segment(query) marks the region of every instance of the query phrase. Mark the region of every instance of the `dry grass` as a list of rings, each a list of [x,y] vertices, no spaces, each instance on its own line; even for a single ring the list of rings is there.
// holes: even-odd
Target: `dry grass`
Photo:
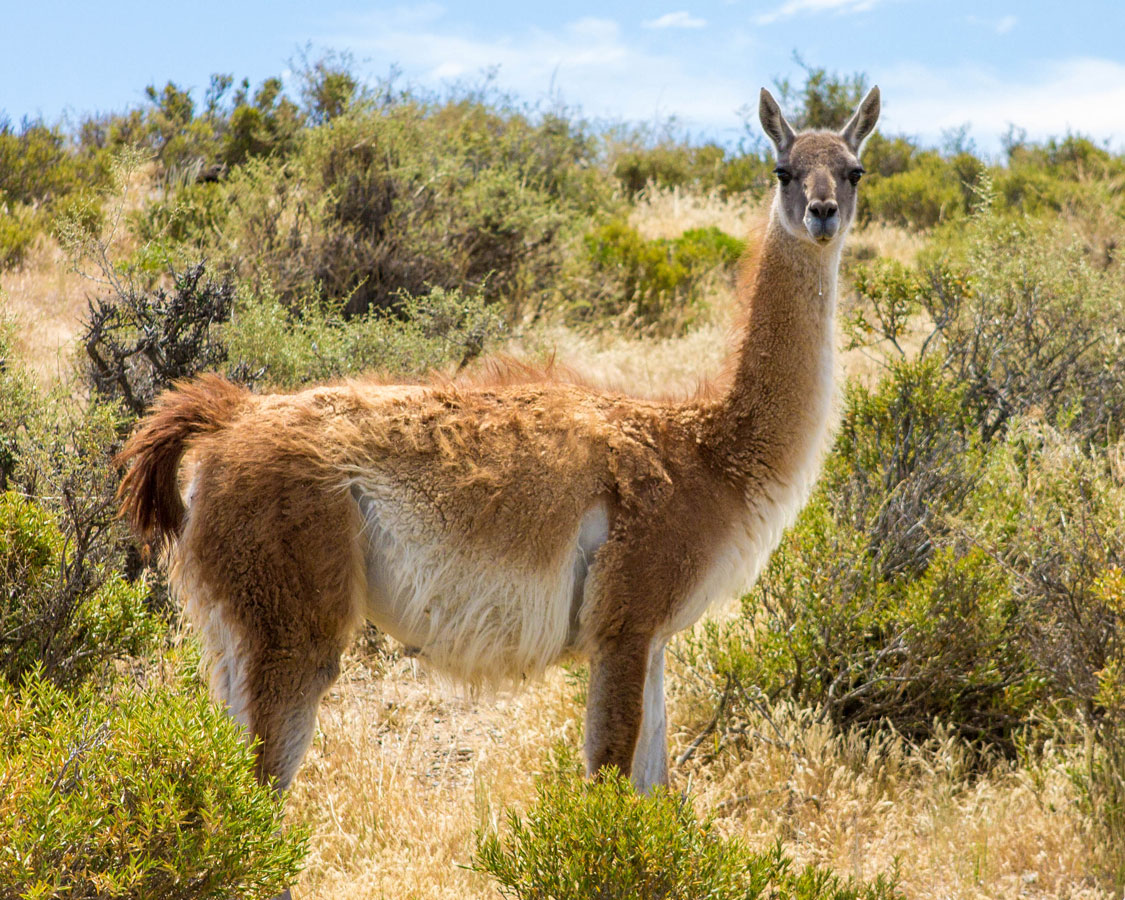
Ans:
[[[89,297],[106,289],[95,263],[89,259],[77,259],[52,236],[40,235],[20,268],[0,272],[0,311],[17,321],[21,356],[44,385],[70,380],[71,359],[76,350],[75,339],[80,332]],[[122,223],[126,215],[143,207],[156,194],[156,171],[154,163],[139,158],[122,159],[115,174],[116,186],[106,194],[104,205],[107,222],[99,239],[112,259],[122,259],[136,249],[136,241]]]
[[[853,229],[848,238],[848,243],[845,251],[849,258],[864,258],[869,259],[880,257],[892,259],[905,264],[912,263],[925,243],[924,235],[899,226],[881,223],[871,223],[865,226]]]
[[[303,878],[294,891],[295,900],[311,898],[436,898],[496,897],[488,881],[464,868],[471,859],[476,828],[496,821],[504,808],[523,805],[533,793],[534,779],[550,747],[560,739],[572,743],[579,739],[581,710],[575,705],[561,669],[518,694],[475,702],[440,688],[406,658],[391,658],[383,676],[354,656],[321,709],[319,732],[290,799],[293,816],[313,827],[312,848]]]
[[[998,759],[981,773],[964,745],[953,736],[925,747],[914,747],[897,734],[885,733],[872,740],[856,734],[841,734],[817,720],[813,712],[781,705],[763,711],[757,721],[747,723],[752,746],[727,747],[709,762],[692,760],[678,774],[679,784],[689,783],[698,808],[714,813],[725,832],[741,836],[753,847],[765,849],[777,841],[798,861],[828,865],[842,874],[867,879],[898,868],[903,895],[920,900],[996,898],[1110,898],[1094,881],[1088,838],[1081,831],[1065,759],[1048,747],[1041,762],[1024,768]],[[697,718],[689,692],[679,692],[693,677],[682,671],[670,677],[672,721]],[[673,737],[673,749],[686,746],[693,734],[683,732]]]
[[[80,327],[90,283],[74,271],[66,255],[54,240],[40,237],[20,269],[0,273],[0,310],[17,321],[19,349],[23,358],[43,384],[65,380],[76,336]]]
[[[872,743],[817,722],[813,713],[780,705],[750,724],[752,748],[725,749],[712,759],[698,757],[672,771],[673,789],[689,792],[699,813],[714,815],[722,831],[763,850],[778,841],[798,861],[829,865],[842,874],[870,878],[898,867],[901,890],[911,900],[977,900],[984,898],[1064,898],[1106,900],[1111,896],[1093,880],[1088,840],[1079,827],[1064,759],[1047,751],[1046,761],[1030,769],[999,761],[982,773],[971,773],[969,754],[953,737],[926,748],[913,747],[896,735],[886,733]],[[293,816],[313,827],[312,851],[294,898],[495,898],[492,885],[464,868],[472,854],[475,830],[510,808],[522,809],[533,795],[534,778],[558,740],[580,747],[582,714],[561,671],[513,696],[474,701],[443,691],[406,659],[393,657],[382,674],[354,657],[321,711],[321,728],[290,800]],[[696,734],[678,722],[699,722],[701,712],[690,690],[693,676],[673,664],[669,679],[672,750],[677,757]]]
[[[629,220],[645,239],[676,238],[688,229],[715,226],[728,234],[742,238],[749,234],[757,222],[764,221],[768,210],[768,198],[753,200],[747,197],[733,196],[725,198],[717,191],[704,194],[682,191],[678,188],[663,188],[649,187],[640,194]]]

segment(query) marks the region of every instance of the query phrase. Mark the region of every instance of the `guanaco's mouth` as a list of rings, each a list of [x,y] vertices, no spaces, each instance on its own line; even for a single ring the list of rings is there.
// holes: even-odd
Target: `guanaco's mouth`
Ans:
[[[810,237],[820,243],[827,243],[834,239],[839,231],[840,220],[838,215],[834,214],[825,218],[806,213],[803,222]]]

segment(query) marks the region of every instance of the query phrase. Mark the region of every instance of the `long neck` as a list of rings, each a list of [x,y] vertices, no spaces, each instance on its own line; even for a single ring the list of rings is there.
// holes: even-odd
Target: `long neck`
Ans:
[[[782,224],[775,200],[756,274],[741,289],[749,312],[731,386],[717,412],[715,440],[724,465],[734,476],[753,481],[769,478],[787,483],[812,479],[829,431],[833,397],[836,284],[840,253],[840,240],[825,249],[791,235]]]

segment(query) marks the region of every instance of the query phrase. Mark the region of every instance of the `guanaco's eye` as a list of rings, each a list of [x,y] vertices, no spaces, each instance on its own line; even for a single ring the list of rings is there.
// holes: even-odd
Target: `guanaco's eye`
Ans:
[[[861,168],[855,168],[848,173],[848,179],[853,186],[857,185],[863,175],[865,170]]]
[[[792,174],[787,170],[779,167],[775,169],[775,173],[781,185],[785,186],[789,184],[792,178]]]

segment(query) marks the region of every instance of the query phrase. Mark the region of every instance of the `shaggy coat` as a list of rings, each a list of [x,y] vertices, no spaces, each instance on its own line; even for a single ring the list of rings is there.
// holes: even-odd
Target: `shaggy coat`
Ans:
[[[259,774],[287,787],[313,734],[317,704],[338,673],[340,655],[357,627],[366,617],[440,669],[468,683],[518,682],[571,655],[591,660],[586,748],[590,772],[613,763],[643,789],[667,781],[662,650],[670,635],[693,624],[712,601],[747,589],[808,494],[830,433],[836,280],[842,237],[853,217],[859,148],[878,116],[878,93],[872,91],[844,132],[794,134],[764,90],[760,115],[778,150],[779,187],[756,263],[741,279],[746,315],[723,389],[683,402],[642,400],[555,378],[501,377],[476,382],[388,385],[361,378],[284,395],[258,396],[211,374],[165,393],[120,455],[131,466],[121,486],[122,511],[143,539],[167,549],[173,586],[206,647],[214,693],[260,742]]]

